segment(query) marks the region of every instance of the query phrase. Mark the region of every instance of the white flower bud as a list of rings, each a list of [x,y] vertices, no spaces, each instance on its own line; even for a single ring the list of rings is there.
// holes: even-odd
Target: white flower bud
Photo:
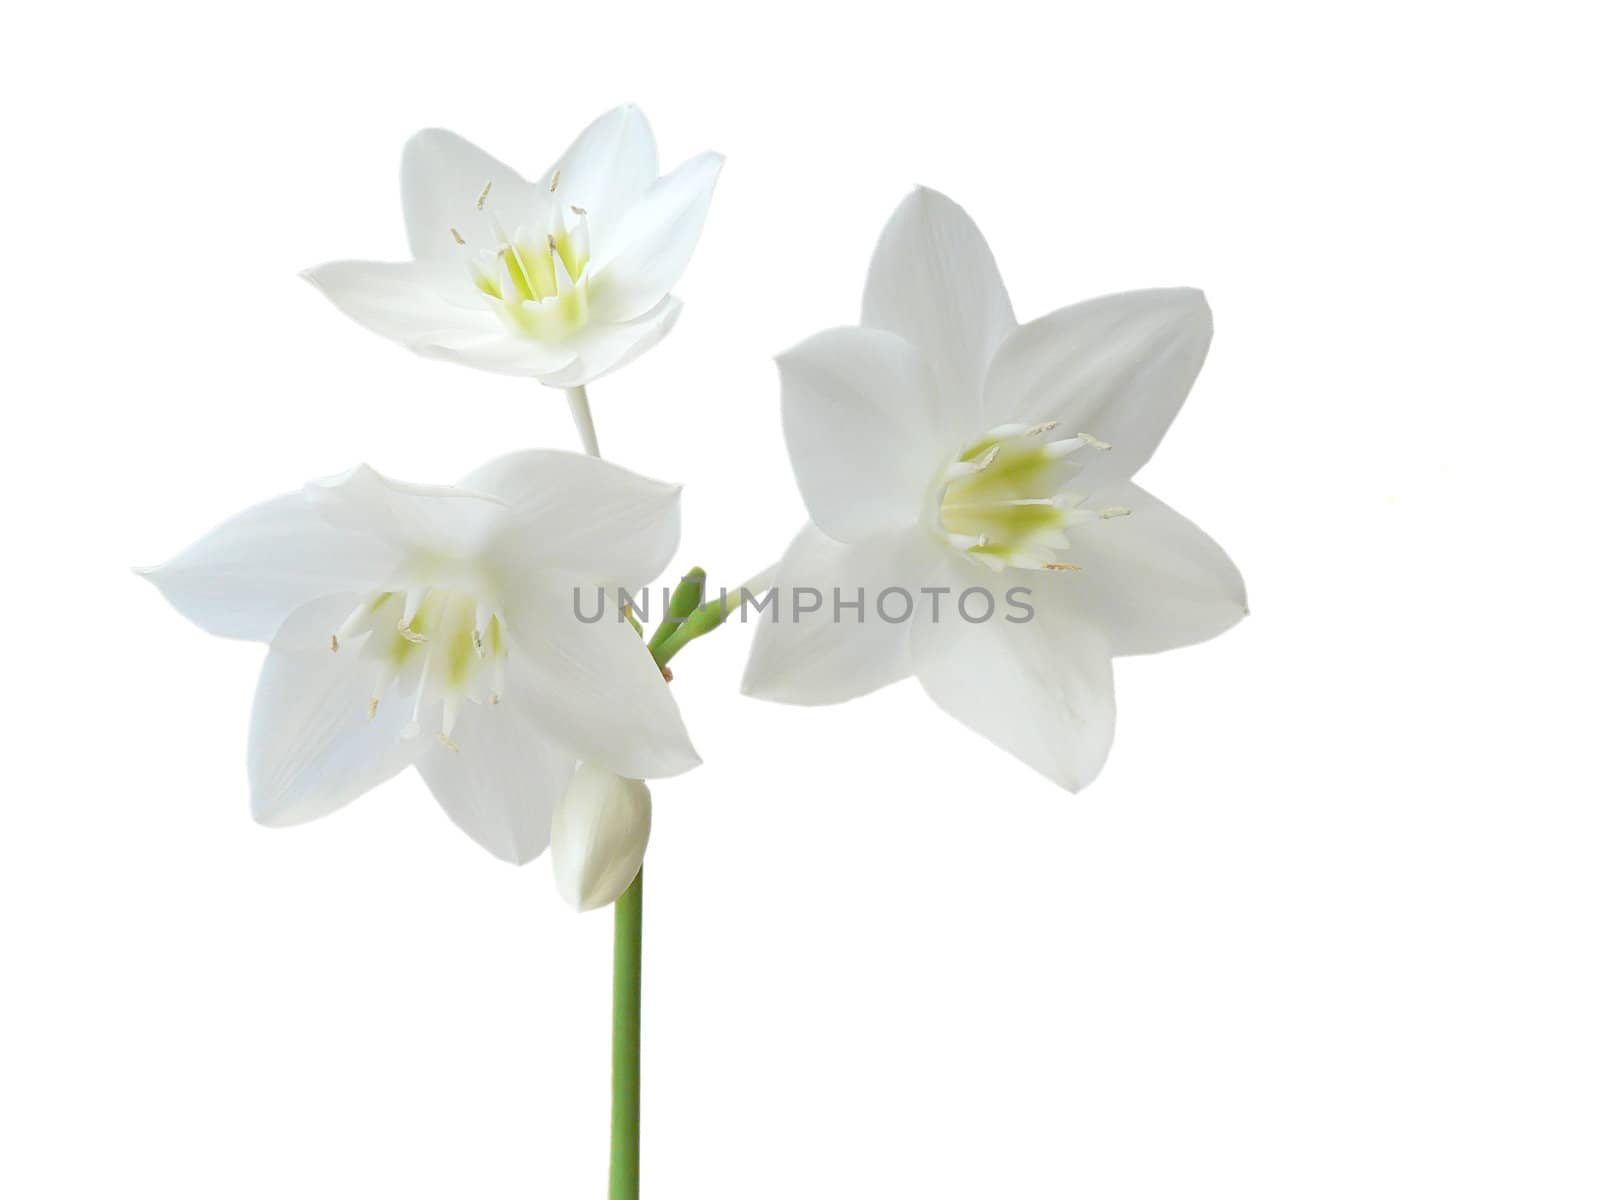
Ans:
[[[625,779],[597,765],[580,764],[554,813],[551,846],[554,875],[558,892],[576,911],[587,911],[612,903],[628,888],[640,870],[650,834],[651,802],[649,790],[641,781]]]

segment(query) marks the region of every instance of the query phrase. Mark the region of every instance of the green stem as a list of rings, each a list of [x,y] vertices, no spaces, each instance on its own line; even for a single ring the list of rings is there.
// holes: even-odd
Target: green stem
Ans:
[[[641,959],[642,955],[642,870],[614,905],[612,1097],[609,1200],[639,1200]],[[585,387],[580,385],[566,390],[571,414],[586,454],[600,458],[598,438]],[[641,626],[629,613],[629,620],[638,631]]]
[[[642,870],[614,904],[612,1096],[609,1200],[638,1200],[640,1189],[640,1050],[641,1040]],[[671,597],[667,615],[647,646],[657,665],[662,667],[691,640],[713,630],[748,600],[771,587],[774,568],[767,569],[730,596],[702,606],[705,572],[697,567],[686,574]],[[582,388],[569,392],[577,416]],[[586,446],[592,443],[592,435],[585,437]]]
[[[612,1102],[609,1200],[639,1200],[640,1124],[640,1042],[642,926],[642,870],[615,904],[613,1007]]]

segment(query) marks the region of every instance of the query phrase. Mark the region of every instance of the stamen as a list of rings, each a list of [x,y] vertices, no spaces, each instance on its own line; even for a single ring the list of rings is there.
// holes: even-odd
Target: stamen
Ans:
[[[1034,507],[1058,507],[1057,498],[1016,497],[1011,499],[990,500],[986,499],[961,502],[946,502],[940,507],[943,514],[973,513],[991,513],[997,510]]]
[[[476,207],[478,211],[483,211],[488,197],[493,185],[492,180],[485,184],[476,201]]]
[[[331,651],[337,653],[340,647],[339,639],[337,633],[330,635]]]
[[[452,740],[448,735],[441,731],[436,735],[440,743],[451,752],[460,753],[460,746]]]
[[[1042,435],[1055,429],[1059,422],[1053,420],[1038,424],[1027,429],[1023,436],[1033,437]]]
[[[407,727],[413,733],[406,736],[411,736],[420,731],[420,720],[423,708],[429,695],[429,684],[432,673],[433,662],[431,653],[424,661],[420,678],[417,687],[412,716]]]
[[[1089,443],[1080,435],[1075,437],[1054,441],[1046,444],[1042,449],[1047,458],[1054,460],[1065,458]]]
[[[427,593],[427,589],[412,589],[407,592],[401,617],[396,628],[403,638],[415,644],[421,644],[427,641],[426,635],[412,628],[412,624]]]
[[[1104,451],[1112,448],[1111,444],[1103,441],[1088,433],[1080,431],[1076,436],[1085,444],[1099,450]]]
[[[558,187],[561,175],[561,171],[559,168],[554,171],[549,188],[550,193],[554,193]]]
[[[387,597],[387,593],[371,601],[358,604],[341,624],[333,636],[336,640],[341,639],[348,640],[360,632],[365,632],[367,624],[371,616]]]
[[[485,643],[485,632],[488,628],[495,615],[490,605],[480,600],[476,606],[474,617],[474,623],[471,635],[474,649],[480,660],[487,658],[487,649]]]
[[[997,442],[976,460],[959,460],[951,464],[947,469],[944,476],[944,482],[950,482],[977,474],[992,466],[1000,452],[1000,446]]]
[[[573,213],[578,216],[583,217],[587,215],[587,209],[574,205],[570,206],[570,208]]]
[[[415,616],[427,594],[427,588],[414,588],[408,590],[404,601],[401,624],[409,625]]]
[[[370,721],[374,719],[379,708],[380,700],[377,696],[369,699],[367,711],[367,720]]]
[[[1119,506],[1115,506],[1102,509],[1097,513],[1100,519],[1111,519],[1131,515],[1132,511],[1130,508]]]
[[[1043,569],[1055,572],[1069,571],[1076,572],[1083,569],[1080,565],[1066,562],[1046,562],[1042,564]]]
[[[452,226],[449,231],[457,245],[464,246],[467,244],[464,238],[461,234],[458,229]]]

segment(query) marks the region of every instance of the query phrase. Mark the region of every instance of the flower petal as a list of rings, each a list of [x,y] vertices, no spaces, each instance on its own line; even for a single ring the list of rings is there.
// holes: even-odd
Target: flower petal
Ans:
[[[636,591],[656,578],[666,567],[679,544],[681,487],[649,479],[604,460],[564,451],[530,449],[499,457],[464,478],[462,488],[496,498],[510,510],[495,543],[494,556],[512,572],[555,567],[589,581]]]
[[[662,340],[675,325],[682,308],[682,301],[670,296],[645,315],[622,324],[592,322],[563,344],[563,348],[574,356],[563,369],[544,374],[541,378],[547,386],[569,388],[587,384],[629,363]]]
[[[400,343],[417,354],[507,374],[542,376],[565,369],[576,355],[568,345],[512,336],[491,310],[467,293],[464,270],[431,263],[385,263],[350,261],[325,264],[302,274],[345,314],[372,331]]]
[[[319,599],[293,612],[273,641],[258,684],[251,719],[248,759],[252,814],[259,823],[274,826],[294,825],[326,815],[408,767],[419,752],[419,742],[400,737],[410,715],[408,705],[384,702],[369,719],[374,673],[372,664],[353,651],[335,652],[330,647],[330,636],[359,600],[355,593]]]
[[[541,191],[554,194],[561,204],[586,210],[593,244],[601,247],[609,241],[616,225],[631,206],[656,181],[659,171],[655,140],[645,116],[636,106],[627,105],[608,111],[589,125],[537,183]]]
[[[1073,527],[1070,558],[1083,569],[1048,581],[1076,616],[1096,624],[1106,635],[1113,654],[1151,653],[1207,640],[1234,626],[1247,612],[1245,586],[1239,571],[1220,546],[1194,524],[1132,482],[1099,487],[1090,498],[1090,507],[1128,510],[1128,515]]]
[[[591,625],[577,618],[581,599],[585,618],[592,612],[592,581],[552,572],[526,582],[523,592],[506,603],[512,645],[507,660],[507,694],[534,715],[540,726],[581,759],[598,763],[625,777],[644,779],[672,776],[693,768],[700,762],[662,674],[632,626],[618,616],[613,595]]]
[[[989,620],[974,623],[963,619],[956,604],[946,604],[935,622],[928,606],[921,607],[911,634],[911,655],[918,678],[931,698],[946,712],[1061,786],[1076,792],[1096,777],[1109,752],[1115,722],[1110,652],[1103,635],[1091,625],[1066,619],[1059,606],[1036,603],[1032,619],[1013,624],[1010,609],[1002,608]],[[978,575],[982,568],[960,568],[959,563],[947,581],[956,593],[969,586],[993,587],[993,576]]]
[[[946,434],[937,390],[922,353],[904,338],[876,329],[845,327],[819,333],[778,357],[785,437],[798,484],[814,524],[838,540],[851,541],[916,524],[936,478],[959,447]]]
[[[554,810],[577,764],[574,756],[545,735],[512,696],[500,704],[463,704],[451,736],[455,749],[434,740],[425,747],[416,766],[439,803],[456,825],[497,858],[520,865],[538,857],[549,844]]]
[[[894,332],[918,346],[927,358],[948,404],[976,417],[983,378],[995,350],[1016,324],[1011,304],[988,245],[970,216],[949,198],[931,189],[919,188],[901,203],[884,229],[870,265],[863,306],[862,324]]]
[[[269,642],[291,612],[317,597],[360,588],[392,571],[398,556],[392,547],[366,530],[329,525],[300,492],[261,503],[229,519],[167,563],[142,572],[180,613],[207,632],[226,637]]]
[[[700,237],[724,158],[718,153],[699,154],[653,184],[647,192],[630,205],[605,244],[596,244],[592,302],[597,318],[609,321],[626,321],[649,311],[663,300],[686,268]]]
[[[1212,333],[1211,313],[1201,291],[1179,288],[1141,291],[1108,296],[1069,306],[1018,328],[999,349],[985,384],[984,407],[986,423],[1058,421],[1066,432],[1086,432],[1111,445],[1110,450],[1084,458],[1083,486],[1129,479],[1149,459],[1185,399],[1205,359]]]
[[[499,499],[460,488],[415,484],[386,477],[363,463],[345,473],[307,484],[303,492],[307,504],[329,527],[382,541],[401,555],[418,550],[448,557],[468,558],[480,552],[502,530],[512,514],[509,506]],[[364,581],[369,584],[385,582],[382,575],[370,575]]]
[[[760,613],[750,603],[740,610],[740,619],[758,624],[741,687],[745,694],[766,700],[809,705],[839,703],[868,693],[906,677],[913,671],[909,648],[912,618],[923,584],[936,577],[936,549],[914,534],[890,534],[847,546],[808,524],[787,550],[777,570],[775,599]],[[813,613],[797,613],[814,602],[821,606]]]
[[[512,231],[539,210],[537,189],[514,170],[453,132],[441,129],[426,129],[411,137],[403,151],[401,173],[402,199],[410,247],[416,260],[455,266],[460,273],[461,248],[452,229],[469,241],[491,243],[493,236],[487,213],[494,214]],[[477,208],[481,197],[486,208]]]
[[[614,902],[632,883],[642,865],[651,830],[652,806],[649,790],[641,781],[626,779],[591,763],[580,766],[555,811],[552,832],[552,866],[558,892],[576,911],[589,911]]]

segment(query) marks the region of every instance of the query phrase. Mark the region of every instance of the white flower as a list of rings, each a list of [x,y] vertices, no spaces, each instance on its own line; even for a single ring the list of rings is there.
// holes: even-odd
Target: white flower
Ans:
[[[678,490],[589,457],[554,451],[525,451],[494,460],[451,488],[425,487],[388,480],[366,466],[256,506],[233,518],[148,576],[182,614],[212,634],[271,642],[252,711],[248,758],[252,812],[263,825],[289,825],[324,816],[413,764],[451,818],[494,855],[517,863],[533,859],[548,845],[552,811],[581,757],[636,778],[682,773],[699,762],[659,670],[632,627],[611,613],[596,621],[588,598],[596,584],[637,589],[658,575],[676,548],[679,534]]]
[[[803,705],[844,701],[913,674],[941,708],[1064,787],[1078,789],[1096,777],[1109,750],[1113,731],[1112,656],[1163,650],[1213,637],[1245,614],[1244,586],[1236,568],[1211,538],[1129,479],[1149,458],[1190,390],[1210,344],[1211,317],[1201,292],[1184,289],[1146,291],[1086,300],[1019,327],[988,246],[966,212],[937,192],[918,190],[890,218],[869,270],[861,325],[819,333],[779,358],[785,438],[811,523],[790,546],[777,573],[780,601],[795,588],[817,588],[827,598],[822,612],[760,625],[743,684],[749,694]],[[835,588],[847,606],[834,611]]]
[[[625,779],[591,762],[580,765],[555,812],[552,836],[552,865],[558,893],[577,911],[588,911],[614,902],[639,874],[651,830],[651,798],[648,788],[639,780]]]
[[[666,336],[682,304],[669,293],[687,264],[700,235],[723,158],[704,152],[660,179],[654,137],[641,111],[629,106],[610,111],[590,125],[554,165],[533,183],[453,133],[438,129],[418,132],[405,147],[402,163],[402,198],[413,262],[337,262],[310,269],[305,276],[351,318],[419,353],[504,373],[535,376],[550,386],[576,388],[622,365]]]

